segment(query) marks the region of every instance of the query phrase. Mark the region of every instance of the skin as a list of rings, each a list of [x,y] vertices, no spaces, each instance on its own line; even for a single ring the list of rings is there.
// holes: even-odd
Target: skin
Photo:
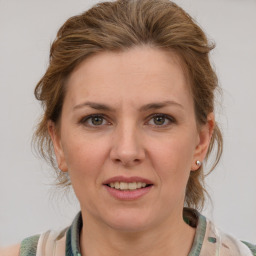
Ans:
[[[173,53],[146,46],[142,46],[118,53],[110,52],[103,52],[88,58],[73,71],[67,83],[67,92],[65,97],[60,121],[57,128],[53,122],[49,121],[48,129],[52,139],[59,168],[64,172],[69,172],[73,188],[80,203],[84,223],[80,239],[82,255],[140,255],[187,255],[191,248],[194,236],[195,230],[183,222],[182,213],[186,186],[190,172],[197,170],[196,160],[203,161],[208,148],[214,125],[214,115],[210,113],[206,124],[199,127],[196,122],[190,86],[182,69],[179,58]],[[128,201],[116,199],[108,193],[103,183],[108,179],[120,175],[126,177],[136,176],[148,179],[154,184],[148,193],[140,198]],[[173,103],[157,109],[139,110],[144,105],[157,102],[162,103],[170,100]],[[108,105],[113,110],[98,110],[83,104],[86,102],[93,102]],[[100,119],[85,119],[92,114],[101,114]],[[168,118],[164,117],[157,119],[152,117],[153,114],[167,114]]]
[[[18,245],[13,245],[6,248],[0,248],[0,255],[3,256],[17,256],[19,255],[20,245],[21,244],[16,244]]]

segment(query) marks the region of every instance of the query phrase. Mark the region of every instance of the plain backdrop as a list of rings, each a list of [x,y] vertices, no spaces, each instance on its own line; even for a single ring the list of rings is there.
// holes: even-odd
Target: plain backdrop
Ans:
[[[74,196],[70,193],[69,199],[60,191],[54,190],[51,168],[31,152],[31,139],[36,122],[40,116],[41,110],[40,106],[33,96],[34,87],[47,68],[50,44],[54,39],[57,31],[66,19],[87,9],[97,2],[92,0],[0,0],[0,132],[0,247],[21,241],[25,237],[51,229],[57,229],[69,225],[79,208]],[[207,187],[212,198],[213,204],[208,203],[204,212],[211,219],[223,230],[241,239],[256,243],[256,172],[255,168],[256,152],[256,17],[256,0],[175,0],[179,4],[195,18],[206,32],[209,38],[215,41],[216,47],[211,56],[223,90],[223,98],[218,98],[219,106],[216,115],[224,135],[224,150],[223,157],[218,167],[207,179]]]

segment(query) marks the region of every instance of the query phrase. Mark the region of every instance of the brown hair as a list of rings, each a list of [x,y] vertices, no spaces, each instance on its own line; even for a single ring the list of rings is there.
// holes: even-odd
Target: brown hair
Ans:
[[[214,110],[214,91],[218,86],[217,77],[210,64],[209,53],[214,47],[207,39],[202,30],[185,11],[169,0],[116,0],[118,1],[100,3],[82,14],[69,18],[59,30],[56,38],[51,47],[49,66],[45,74],[38,83],[35,89],[35,96],[42,104],[45,111],[34,135],[34,140],[42,156],[54,166],[57,172],[58,183],[64,185],[69,184],[69,178],[57,168],[51,139],[47,130],[47,121],[52,120],[56,124],[59,120],[65,95],[65,82],[74,68],[88,56],[103,51],[122,51],[140,45],[150,45],[157,48],[176,52],[181,59],[186,69],[189,79],[193,96],[197,123],[204,125],[207,121],[207,115]],[[186,189],[185,204],[190,207],[202,208],[205,198],[204,178],[205,176],[202,165],[197,171],[191,173]],[[216,143],[215,161],[210,171],[218,164],[222,151],[222,135],[216,123],[207,154],[207,158],[213,150],[214,143]]]

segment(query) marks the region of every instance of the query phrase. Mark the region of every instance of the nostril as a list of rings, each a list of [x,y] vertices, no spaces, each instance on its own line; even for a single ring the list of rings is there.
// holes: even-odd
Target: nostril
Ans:
[[[137,164],[141,162],[141,160],[136,158],[137,159],[127,159],[121,158],[118,158],[114,159],[115,164],[116,163],[119,163],[123,165],[124,166],[131,166],[135,164]]]

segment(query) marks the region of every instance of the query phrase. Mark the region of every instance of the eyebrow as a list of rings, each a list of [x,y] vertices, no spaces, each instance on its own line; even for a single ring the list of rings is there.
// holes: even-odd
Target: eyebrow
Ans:
[[[141,112],[144,112],[149,110],[158,109],[168,106],[173,105],[177,106],[183,109],[183,106],[177,102],[168,100],[168,101],[159,102],[155,102],[144,105],[139,108],[140,113]],[[74,106],[74,110],[82,108],[87,106],[97,110],[115,112],[115,109],[108,105],[94,102],[93,102],[88,101],[81,104]]]

